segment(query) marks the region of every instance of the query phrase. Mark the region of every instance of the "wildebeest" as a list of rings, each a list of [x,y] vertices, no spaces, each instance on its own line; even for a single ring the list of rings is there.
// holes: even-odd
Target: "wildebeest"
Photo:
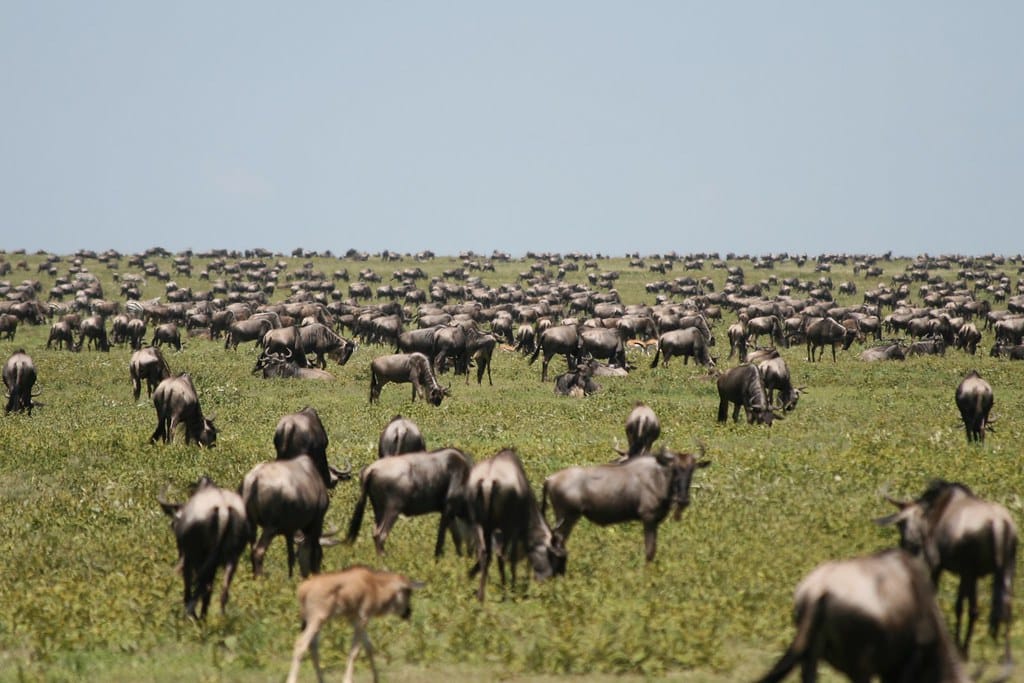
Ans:
[[[342,337],[322,323],[313,323],[299,328],[300,341],[303,352],[315,354],[316,358],[314,365],[322,369],[326,368],[326,354],[340,365],[345,365],[356,348],[355,342]]]
[[[711,368],[715,367],[715,362],[709,355],[706,337],[695,326],[686,328],[667,331],[659,336],[657,350],[651,364],[652,369],[658,367],[659,355],[662,359],[662,365],[666,367],[671,356],[683,356],[685,365],[691,356],[700,364]]]
[[[214,416],[204,417],[192,379],[187,372],[177,376],[170,377],[161,381],[154,391],[152,396],[158,419],[158,424],[150,439],[151,444],[161,439],[166,443],[171,443],[175,430],[179,424],[185,424],[186,445],[194,440],[201,446],[212,447],[216,441],[217,430],[213,423]]]
[[[625,368],[626,364],[625,348],[621,332],[614,328],[592,327],[583,327],[579,329],[580,351],[582,356],[589,355],[596,359],[607,359],[609,364]]]
[[[536,348],[528,363],[533,364],[539,355],[543,354],[541,381],[546,381],[549,362],[553,356],[561,354],[565,356],[569,370],[574,370],[578,361],[580,352],[580,339],[576,325],[560,325],[549,327],[538,335]]]
[[[632,458],[622,463],[563,469],[549,476],[543,485],[542,516],[550,499],[555,521],[551,529],[567,540],[581,516],[601,526],[636,520],[643,522],[646,561],[653,561],[656,552],[657,528],[674,506],[677,520],[689,503],[689,491],[693,472],[711,463],[691,453],[677,453],[664,448],[648,457]]]
[[[158,348],[150,346],[133,352],[129,362],[129,370],[133,391],[133,399],[138,402],[141,392],[142,380],[145,379],[147,387],[147,397],[151,397],[155,388],[159,385],[161,381],[171,376],[169,367],[161,352]]]
[[[458,518],[465,519],[466,483],[472,463],[466,454],[456,448],[444,448],[436,451],[408,453],[380,459],[363,468],[360,475],[361,493],[350,521],[346,543],[353,543],[357,538],[368,498],[373,508],[375,517],[373,536],[378,555],[383,555],[386,538],[400,515],[413,516],[437,512],[441,514],[435,549],[435,557],[442,554],[446,529]],[[453,536],[457,552],[461,553],[461,541],[453,525]]]
[[[288,576],[292,576],[296,555],[294,540],[297,533],[302,532],[297,554],[300,572],[303,577],[319,572],[322,558],[321,538],[324,518],[329,502],[327,487],[323,478],[312,458],[304,453],[295,457],[259,463],[245,475],[240,491],[250,522],[256,527],[263,528],[259,540],[253,545],[251,557],[254,577],[262,574],[264,556],[274,536],[279,534],[285,537],[288,555]]]
[[[478,563],[469,573],[481,572],[477,598],[483,603],[489,565],[493,554],[497,554],[502,585],[505,584],[505,559],[509,562],[513,586],[516,579],[516,565],[523,553],[529,559],[536,580],[540,581],[555,575],[564,574],[567,555],[561,537],[552,533],[540,510],[520,459],[515,451],[506,448],[488,459],[475,464],[469,474],[466,493],[468,518],[476,538]]]
[[[905,360],[905,354],[901,344],[897,342],[892,343],[867,349],[861,352],[860,359],[864,361]]]
[[[33,398],[41,393],[32,391],[37,378],[37,373],[33,359],[22,349],[18,349],[8,358],[3,367],[3,379],[6,390],[7,402],[5,408],[5,413],[26,411],[30,416],[34,405]]]
[[[836,345],[842,343],[844,351],[848,349],[856,337],[856,332],[847,328],[832,318],[827,317],[813,322],[806,326],[805,335],[809,362],[814,362],[814,352],[819,348],[818,360],[820,361],[823,356],[826,344],[831,346],[833,361],[836,362]]]
[[[773,315],[754,317],[747,321],[746,326],[746,331],[751,343],[756,346],[759,336],[763,334],[770,335],[775,344],[784,347],[788,346],[786,338],[784,334],[784,323],[780,316]]]
[[[642,402],[637,402],[627,418],[625,426],[628,447],[625,453],[619,452],[623,457],[629,458],[650,452],[654,442],[660,435],[660,422],[652,409]]]
[[[423,436],[417,425],[413,421],[396,414],[382,431],[378,443],[378,457],[382,458],[390,456],[427,450]]]
[[[449,395],[449,390],[439,385],[427,357],[423,353],[401,354],[380,355],[371,362],[370,404],[378,401],[382,387],[389,382],[400,383],[412,382],[412,400],[416,401],[417,394],[433,406],[439,406],[445,396]]]
[[[743,321],[739,321],[729,326],[727,330],[727,337],[730,343],[730,352],[728,358],[729,361],[738,351],[740,363],[748,361],[747,350],[748,344],[746,327]]]
[[[130,318],[125,325],[125,338],[131,348],[137,350],[141,348],[146,332],[146,324],[142,319],[136,318]]]
[[[77,350],[71,326],[66,320],[59,320],[51,325],[46,346],[49,350],[54,343],[58,349],[65,348],[69,350]]]
[[[302,410],[282,416],[276,425],[273,440],[278,459],[284,460],[306,455],[312,459],[327,488],[334,488],[339,480],[349,478],[352,470],[342,471],[329,465],[326,453],[329,441],[326,431],[316,409],[306,405]]]
[[[718,376],[717,385],[720,400],[717,418],[718,422],[723,423],[727,421],[730,402],[734,404],[733,420],[738,421],[739,412],[742,407],[750,424],[754,423],[771,425],[774,419],[782,419],[782,415],[774,412],[768,400],[763,377],[757,367],[748,363],[730,369]]]
[[[977,328],[975,324],[969,322],[961,325],[956,334],[956,348],[966,351],[972,355],[976,353],[977,346],[982,337],[981,333]]]
[[[179,329],[176,323],[171,322],[158,325],[155,329],[151,342],[151,346],[158,347],[164,344],[172,345],[177,351],[181,351],[181,342]]]
[[[790,411],[794,410],[801,394],[801,389],[793,387],[789,368],[784,359],[777,354],[773,357],[762,360],[756,364],[761,373],[767,395],[769,407],[774,404],[774,393],[778,391],[779,404],[784,411]]]
[[[184,602],[186,614],[196,618],[195,605],[201,601],[199,618],[205,618],[211,597],[216,570],[223,565],[225,571],[220,600],[221,612],[225,609],[229,596],[229,589],[240,555],[252,540],[253,531],[247,518],[243,501],[237,493],[216,486],[212,480],[204,476],[197,483],[194,491],[186,503],[171,503],[158,496],[158,500],[164,512],[172,518],[171,527],[175,535],[178,552],[178,563],[184,582]]]
[[[264,351],[259,355],[252,371],[253,375],[262,373],[264,379],[279,378],[292,378],[322,380],[331,381],[335,379],[330,373],[319,368],[301,367],[291,361],[292,354],[290,350],[285,353],[272,353]]]
[[[5,338],[13,342],[19,321],[17,316],[10,314],[0,314],[0,338]]]
[[[903,549],[923,557],[936,587],[943,569],[960,576],[955,607],[956,622],[955,638],[966,658],[978,611],[977,604],[977,582],[980,577],[993,575],[990,609],[989,631],[992,638],[998,638],[1000,623],[1005,626],[1005,661],[1010,662],[1010,628],[1012,589],[1016,561],[1017,529],[1012,516],[1004,506],[977,498],[965,484],[938,480],[931,483],[917,500],[901,501],[885,496],[899,511],[876,521],[881,525],[896,525],[900,535],[900,544]],[[960,640],[962,610],[965,599],[968,603],[968,621],[964,638]]]
[[[88,346],[90,346],[101,351],[108,352],[110,348],[106,331],[104,318],[98,315],[94,315],[82,320],[79,329],[79,339],[75,347],[80,350]]]
[[[967,683],[968,679],[935,600],[932,589],[920,561],[901,550],[888,550],[873,555],[823,563],[808,574],[795,589],[794,616],[798,633],[780,660],[758,683],[779,683],[796,666],[801,666],[803,682],[817,681],[818,660],[823,659],[853,681],[866,682],[878,675],[883,683]]]
[[[268,330],[263,336],[261,342],[265,354],[283,354],[288,355],[290,361],[299,367],[304,368],[309,367],[299,329],[296,325]]]
[[[492,334],[479,333],[468,339],[466,351],[470,358],[472,364],[476,365],[478,385],[482,384],[482,378],[485,372],[488,377],[489,385],[493,386],[491,371],[491,362],[494,350],[498,339]],[[470,382],[468,370],[466,376],[466,383]]]
[[[357,565],[341,571],[320,574],[306,579],[299,585],[297,593],[300,606],[302,632],[296,641],[287,683],[297,683],[302,656],[309,648],[318,680],[323,681],[318,652],[318,637],[320,629],[331,617],[339,615],[347,619],[355,630],[343,682],[352,683],[355,660],[361,647],[366,649],[374,681],[378,678],[367,627],[372,617],[394,614],[406,620],[411,616],[411,591],[422,588],[423,584],[394,573],[373,570]]]
[[[984,441],[986,428],[989,423],[989,415],[993,402],[993,392],[989,383],[982,378],[976,370],[972,370],[964,378],[957,387],[955,394],[955,401],[964,423],[968,443]]]
[[[946,345],[941,337],[933,337],[935,338],[924,339],[912,342],[908,346],[906,352],[907,356],[932,355],[945,356]]]
[[[593,394],[600,390],[600,385],[593,381],[594,370],[597,361],[579,362],[576,367],[564,373],[557,375],[554,379],[554,393],[559,396],[565,396],[579,398]]]
[[[253,341],[259,344],[265,334],[274,328],[273,322],[267,318],[261,317],[232,322],[229,326],[225,335],[225,349],[236,349],[240,342]]]

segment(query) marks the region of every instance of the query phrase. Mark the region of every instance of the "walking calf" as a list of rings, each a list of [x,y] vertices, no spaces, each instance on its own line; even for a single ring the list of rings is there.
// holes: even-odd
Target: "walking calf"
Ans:
[[[361,647],[365,647],[375,682],[378,677],[367,627],[371,617],[393,614],[407,620],[411,615],[411,591],[422,588],[423,584],[394,573],[379,571],[357,565],[341,571],[321,574],[308,578],[299,585],[297,592],[303,629],[295,644],[287,683],[296,683],[303,654],[309,649],[318,680],[323,680],[319,659],[318,638],[320,629],[332,616],[340,616],[348,620],[354,628],[352,646],[348,657],[344,682],[353,682],[354,663]]]

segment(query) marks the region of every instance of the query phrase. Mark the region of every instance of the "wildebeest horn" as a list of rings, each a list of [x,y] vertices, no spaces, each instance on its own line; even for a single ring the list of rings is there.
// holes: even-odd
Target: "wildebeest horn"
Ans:
[[[350,461],[346,460],[346,469],[341,470],[329,464],[328,465],[328,469],[331,475],[337,480],[346,480],[351,479],[352,471],[352,466]]]
[[[286,360],[291,358],[293,354],[291,348],[285,348],[285,353],[281,354],[283,357]]]
[[[173,517],[182,506],[182,503],[172,503],[166,500],[166,494],[169,489],[168,485],[163,492],[157,495],[157,499],[164,513]]]
[[[30,393],[30,397],[35,397],[40,395],[42,391],[42,389],[41,385],[37,385],[38,389],[37,391],[31,392]]]

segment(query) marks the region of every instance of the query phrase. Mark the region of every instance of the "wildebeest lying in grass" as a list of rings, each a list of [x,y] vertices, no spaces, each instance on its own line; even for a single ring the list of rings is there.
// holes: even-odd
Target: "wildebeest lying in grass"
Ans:
[[[1012,589],[1016,561],[1017,531],[1012,515],[1001,505],[979,499],[966,485],[938,480],[931,483],[917,500],[901,501],[887,497],[888,501],[900,508],[898,512],[876,521],[883,525],[894,524],[899,531],[901,547],[910,552],[922,555],[936,587],[943,569],[960,576],[956,602],[956,639],[966,657],[978,612],[977,603],[977,582],[980,577],[993,575],[989,628],[990,635],[997,639],[1000,624],[1005,626],[1005,661],[1010,662],[1010,629]],[[968,603],[968,621],[964,638],[960,640],[962,608],[965,599]]]
[[[784,679],[795,666],[801,666],[803,681],[816,681],[818,660],[823,659],[853,681],[869,681],[878,675],[883,683],[909,682],[922,683],[965,683],[969,680],[937,606],[931,584],[919,560],[901,550],[888,550],[874,555],[821,564],[806,576],[796,588],[794,615],[797,631],[792,643],[779,661],[758,683],[776,683]]]
[[[563,469],[549,476],[543,486],[542,515],[550,501],[554,516],[553,531],[567,540],[577,522],[582,516],[601,526],[636,520],[643,521],[646,560],[650,563],[655,557],[658,527],[674,506],[677,520],[689,503],[689,491],[694,470],[708,466],[710,462],[690,453],[677,453],[663,448],[659,453],[631,458],[623,463]]]
[[[199,618],[206,617],[216,571],[221,566],[225,568],[220,604],[223,613],[229,597],[229,589],[240,555],[252,540],[253,530],[249,523],[241,497],[235,492],[217,487],[212,480],[204,476],[198,481],[191,497],[184,503],[171,503],[158,496],[158,500],[164,512],[172,518],[171,527],[175,535],[178,551],[178,567],[183,577],[185,613],[196,618],[195,605],[201,602]]]
[[[332,616],[341,616],[349,621],[354,630],[353,640],[346,667],[344,683],[352,683],[355,660],[361,647],[366,649],[375,682],[378,677],[367,629],[370,618],[392,614],[407,620],[411,614],[411,593],[425,584],[410,580],[404,576],[357,565],[341,571],[321,574],[308,578],[299,585],[297,592],[303,629],[295,644],[287,683],[296,683],[303,654],[309,649],[318,680],[323,680],[318,651],[318,637],[320,629]]]
[[[331,381],[335,379],[328,371],[318,368],[302,367],[291,361],[293,351],[289,349],[283,352],[275,352],[263,351],[258,357],[252,373],[257,374],[262,373],[264,379],[284,378],[289,379],[293,378]]]

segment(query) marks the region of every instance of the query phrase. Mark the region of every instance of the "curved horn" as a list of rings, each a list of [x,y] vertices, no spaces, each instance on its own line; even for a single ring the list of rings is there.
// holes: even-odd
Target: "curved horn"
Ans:
[[[168,485],[163,492],[157,495],[157,500],[164,512],[170,516],[174,516],[183,505],[180,503],[173,503],[166,500],[166,494],[170,487]]]
[[[31,392],[30,393],[30,397],[35,397],[40,395],[42,391],[42,389],[41,385],[37,385],[38,389],[37,391]]]

